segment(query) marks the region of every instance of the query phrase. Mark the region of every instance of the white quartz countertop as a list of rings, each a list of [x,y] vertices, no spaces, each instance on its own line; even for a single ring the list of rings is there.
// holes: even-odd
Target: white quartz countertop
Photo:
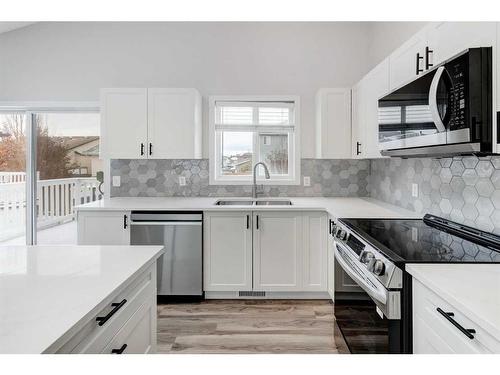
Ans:
[[[163,252],[163,247],[157,246],[0,246],[0,353],[42,353],[59,340],[70,331],[76,331],[80,325],[85,324],[98,305],[121,287],[125,283],[131,281],[153,263]]]
[[[252,199],[247,197],[215,198],[206,198],[191,197],[187,198],[169,197],[118,197],[93,202],[75,207],[79,210],[168,210],[191,211],[226,211],[235,210],[240,211],[269,210],[273,211],[282,210],[295,211],[299,210],[326,211],[336,218],[421,218],[423,215],[371,198],[364,198],[334,197],[330,198],[316,197],[258,198],[262,200],[279,200],[288,199],[292,201],[292,206],[277,206],[231,205],[218,206],[214,203],[220,199],[234,200],[232,199],[247,200]]]
[[[468,317],[500,341],[500,264],[447,264],[407,264],[405,268],[410,274]]]

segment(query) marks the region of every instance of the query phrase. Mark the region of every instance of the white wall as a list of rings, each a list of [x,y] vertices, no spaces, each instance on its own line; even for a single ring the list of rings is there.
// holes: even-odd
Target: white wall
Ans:
[[[368,41],[369,45],[368,50],[368,55],[369,61],[372,67],[376,66],[379,63],[413,35],[425,26],[428,22],[370,22],[368,26],[368,31],[369,37]]]
[[[314,96],[319,87],[342,87],[354,85],[373,65],[368,59],[368,23],[165,23],[156,23],[39,23],[0,35],[0,101],[96,101],[100,87],[194,87],[199,89],[204,98],[205,116],[203,126],[207,126],[207,96],[229,94],[286,94],[301,95],[302,157],[315,157]],[[208,140],[204,132],[204,156],[208,157]]]

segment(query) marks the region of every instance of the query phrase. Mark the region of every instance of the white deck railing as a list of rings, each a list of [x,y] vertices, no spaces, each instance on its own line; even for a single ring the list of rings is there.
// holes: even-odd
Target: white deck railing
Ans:
[[[37,228],[42,229],[47,227],[64,223],[74,219],[74,206],[80,204],[91,202],[102,198],[98,190],[98,186],[99,182],[94,178],[64,178],[66,179],[37,180]],[[26,214],[26,209],[25,182],[14,182],[10,183],[0,183],[0,242],[23,235],[25,226]]]

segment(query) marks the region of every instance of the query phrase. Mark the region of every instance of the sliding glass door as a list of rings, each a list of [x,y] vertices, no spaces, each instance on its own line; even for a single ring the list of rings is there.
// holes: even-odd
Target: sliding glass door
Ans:
[[[27,209],[26,202],[26,162],[27,126],[26,115],[22,112],[0,112],[0,245],[15,244],[26,244],[26,213]]]
[[[99,189],[98,172],[102,172],[102,165],[99,155],[99,113],[95,111],[58,111],[45,109],[31,112],[5,113],[0,112],[0,157],[0,244],[76,244],[77,235],[74,209],[76,205],[101,199],[102,195]]]

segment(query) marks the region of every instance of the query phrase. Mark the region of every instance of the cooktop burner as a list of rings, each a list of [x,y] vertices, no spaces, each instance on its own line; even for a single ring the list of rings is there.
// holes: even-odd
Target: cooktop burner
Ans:
[[[500,237],[430,215],[426,215],[425,219],[342,219],[341,221],[354,232],[382,252],[395,263],[426,262],[424,263],[443,262],[500,263]]]

